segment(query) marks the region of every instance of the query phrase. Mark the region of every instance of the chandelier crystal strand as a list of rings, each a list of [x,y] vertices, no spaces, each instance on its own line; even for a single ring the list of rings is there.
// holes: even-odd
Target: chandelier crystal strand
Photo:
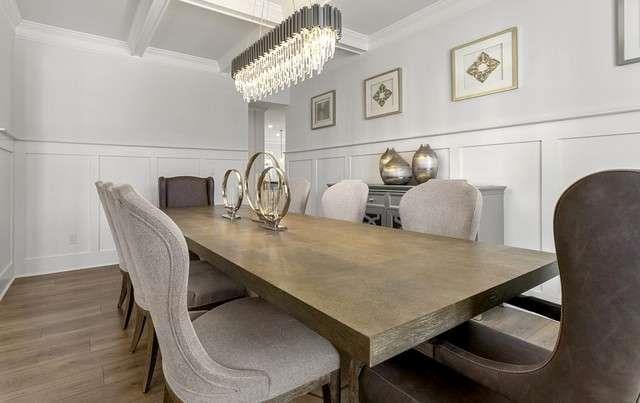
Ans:
[[[322,6],[314,5],[297,11],[233,60],[232,67],[232,76],[235,80],[236,88],[247,102],[258,100],[312,77],[321,73],[326,62],[334,57],[336,44],[341,35],[341,12],[331,5]]]

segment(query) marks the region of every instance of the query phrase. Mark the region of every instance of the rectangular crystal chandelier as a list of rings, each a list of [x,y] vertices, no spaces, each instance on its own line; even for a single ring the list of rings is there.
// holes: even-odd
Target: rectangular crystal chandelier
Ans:
[[[336,44],[341,37],[342,19],[340,10],[330,5],[322,6],[315,4],[309,7],[304,7],[295,12],[235,58],[232,62],[232,77],[236,83],[236,88],[247,102],[259,100],[270,95],[322,72],[324,64],[334,56]]]

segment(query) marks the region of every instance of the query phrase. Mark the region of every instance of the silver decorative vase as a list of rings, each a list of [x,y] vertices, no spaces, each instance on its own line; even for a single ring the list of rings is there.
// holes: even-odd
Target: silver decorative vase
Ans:
[[[412,177],[412,173],[411,166],[392,148],[386,151],[381,157],[380,162],[380,173],[383,183],[389,185],[403,185],[408,183]]]
[[[424,183],[437,176],[439,163],[437,155],[428,144],[425,146],[421,145],[414,155],[412,161],[412,169],[413,175],[417,183],[420,184]]]

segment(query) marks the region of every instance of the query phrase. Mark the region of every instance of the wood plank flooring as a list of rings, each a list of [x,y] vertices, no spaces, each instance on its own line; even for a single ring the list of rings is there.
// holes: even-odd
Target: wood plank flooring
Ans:
[[[120,326],[120,316],[115,305],[120,291],[120,273],[116,267],[106,267],[16,279],[6,295],[0,303],[0,402],[162,402],[163,384],[161,365],[157,366],[150,393],[142,394],[141,386],[146,347],[143,341],[135,354],[128,353],[130,330],[123,331]],[[558,323],[537,322],[531,327],[505,320],[505,311],[495,310],[483,315],[483,319],[503,328],[517,337],[530,338],[540,345],[553,347]],[[322,400],[315,394],[298,399],[295,403],[318,403]]]

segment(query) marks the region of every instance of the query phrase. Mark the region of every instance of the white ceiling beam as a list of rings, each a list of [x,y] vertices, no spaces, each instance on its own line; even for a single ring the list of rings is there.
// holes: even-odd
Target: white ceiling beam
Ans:
[[[140,2],[136,11],[129,33],[128,42],[132,55],[139,56],[143,56],[145,51],[150,45],[157,29],[168,7],[170,0],[151,0]]]
[[[246,21],[271,29],[281,22],[284,18],[282,7],[278,3],[268,0],[254,0],[256,2],[231,0],[180,0],[180,1],[229,16],[235,18]],[[343,28],[343,36],[337,46],[337,48],[353,53],[360,54],[366,52],[369,47],[369,40],[367,36],[358,32]],[[238,53],[248,46],[251,43],[248,43],[238,49]],[[225,64],[218,61],[223,72]]]

